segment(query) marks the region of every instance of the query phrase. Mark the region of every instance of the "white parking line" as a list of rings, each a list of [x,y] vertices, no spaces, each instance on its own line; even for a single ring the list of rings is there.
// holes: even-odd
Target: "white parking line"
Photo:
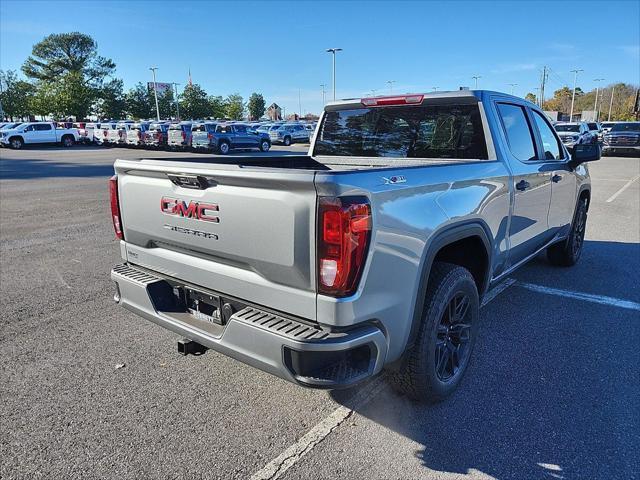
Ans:
[[[576,299],[611,306],[639,311],[640,311],[640,303],[630,301],[611,297],[564,290],[548,287],[533,284],[517,281],[514,285],[536,292]]]
[[[606,202],[609,203],[613,201],[630,186],[636,181],[640,179],[640,175],[637,175],[630,180],[615,193],[608,199],[607,198]]]
[[[302,437],[277,457],[251,476],[251,480],[276,480],[280,477],[348,418],[354,411],[364,406],[376,396],[382,388],[386,386],[384,372],[358,393],[354,399],[352,408],[341,406],[325,418]],[[633,310],[640,310],[640,303],[610,297],[563,290],[517,281],[512,278],[508,278],[484,295],[481,306],[485,306],[512,285],[518,286],[535,292],[565,297]]]
[[[350,417],[353,411],[364,406],[386,385],[385,380],[385,374],[383,373],[376,378],[359,392],[353,400],[354,407],[353,409],[343,406],[341,406],[315,426],[295,443],[286,449],[282,454],[277,457],[251,476],[251,480],[275,480],[279,478],[290,468],[315,447],[319,443],[348,418]]]

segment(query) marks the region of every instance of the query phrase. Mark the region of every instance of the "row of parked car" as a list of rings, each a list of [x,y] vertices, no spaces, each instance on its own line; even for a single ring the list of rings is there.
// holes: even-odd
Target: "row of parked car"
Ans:
[[[598,143],[602,144],[602,151],[603,155],[622,153],[631,153],[636,155],[640,154],[640,122],[556,122],[554,126],[563,144],[570,148],[577,144]]]
[[[159,149],[208,151],[226,154],[235,149],[257,149],[268,152],[272,144],[281,144],[287,146],[297,142],[308,143],[315,126],[310,124],[280,122],[268,123],[254,123],[215,121],[187,121],[174,123],[161,121],[111,121],[98,123],[87,123],[79,129],[81,141],[109,146],[122,146]]]
[[[78,143],[160,149],[208,151],[226,154],[235,149],[258,149],[262,151],[268,151],[273,143],[288,146],[294,143],[308,143],[316,125],[290,122],[253,123],[220,121],[190,121],[178,122],[156,121],[108,121],[96,123],[34,122],[20,122],[0,123],[0,145],[18,149],[28,144],[60,144],[68,148]]]

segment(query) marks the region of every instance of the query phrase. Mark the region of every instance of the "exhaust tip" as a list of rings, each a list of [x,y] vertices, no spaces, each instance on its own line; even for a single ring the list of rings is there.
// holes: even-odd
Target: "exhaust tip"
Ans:
[[[121,298],[121,294],[119,289],[119,285],[116,281],[115,286],[115,292],[113,298],[116,303],[120,303]]]

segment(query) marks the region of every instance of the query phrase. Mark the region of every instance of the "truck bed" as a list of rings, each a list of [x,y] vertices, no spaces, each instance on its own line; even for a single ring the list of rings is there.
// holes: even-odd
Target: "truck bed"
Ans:
[[[155,157],[147,159],[140,157],[137,161],[170,162],[173,166],[177,163],[194,163],[221,166],[231,166],[243,168],[251,167],[284,170],[288,169],[295,170],[318,171],[346,171],[414,167],[434,165],[442,165],[460,163],[469,163],[469,159],[444,159],[440,158],[426,159],[413,159],[389,157],[313,157],[306,155],[276,156],[243,156],[221,157],[206,157],[202,155],[196,155],[177,159],[173,157],[159,158]]]

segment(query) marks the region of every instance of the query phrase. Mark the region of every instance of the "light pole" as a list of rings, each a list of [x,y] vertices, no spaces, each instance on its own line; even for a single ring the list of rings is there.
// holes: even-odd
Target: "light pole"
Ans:
[[[475,82],[475,88],[477,91],[478,87],[478,79],[483,78],[479,75],[476,75],[471,77]]]
[[[326,103],[325,99],[326,89],[325,91],[326,84],[322,84],[320,85],[322,88],[322,101],[323,107]]]
[[[303,118],[302,117],[301,100],[301,92],[299,88],[299,119]]]
[[[150,67],[149,69],[152,71],[153,75],[154,92],[156,109],[157,115],[157,120],[160,121],[160,116],[158,99],[157,92],[156,73],[157,67]]]
[[[572,98],[569,121],[571,122],[573,118],[573,112],[575,97],[576,88],[577,80],[577,73],[585,71],[582,69],[575,69],[570,72],[574,74],[574,84],[573,89]]]
[[[432,86],[432,90],[435,92],[437,91],[439,87],[438,86],[434,86],[433,88]]]
[[[594,105],[595,119],[596,123],[598,120],[598,113],[597,106],[598,102],[599,86],[599,82],[603,81],[605,79],[603,78],[598,78],[593,80],[596,82],[596,92]]]
[[[330,48],[325,51],[333,54],[333,101],[337,100],[336,99],[336,53],[343,50],[342,48]]]
[[[514,87],[519,85],[516,83],[508,83],[510,84],[507,84],[511,86],[511,90],[510,94],[513,95],[514,95]]]
[[[611,116],[612,106],[614,94],[615,88],[615,84],[612,88],[612,92],[611,93],[609,110],[608,117],[608,121],[612,120],[611,119]]]
[[[174,86],[175,92],[175,98],[176,108],[177,120],[180,120],[179,104],[178,99],[178,91],[177,86],[181,84],[174,82],[171,84]]]
[[[540,98],[540,94],[541,88],[539,87],[535,87],[534,89],[536,92],[536,104],[542,108],[542,103]]]
[[[378,89],[373,89],[372,88],[371,93],[374,98],[376,95],[376,91],[377,93]]]
[[[389,84],[390,90],[391,95],[393,92],[393,84],[397,82],[394,80],[389,80],[385,83]]]

